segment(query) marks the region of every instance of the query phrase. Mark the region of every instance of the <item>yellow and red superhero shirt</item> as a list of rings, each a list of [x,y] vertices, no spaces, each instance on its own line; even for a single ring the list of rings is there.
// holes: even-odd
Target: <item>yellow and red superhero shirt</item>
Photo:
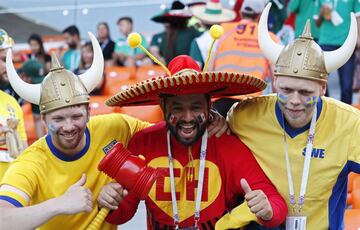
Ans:
[[[305,205],[302,210],[307,217],[307,229],[342,229],[346,204],[347,190],[347,174],[352,171],[360,174],[360,146],[359,142],[360,132],[360,110],[331,98],[321,97],[317,104],[317,121],[311,159],[310,168],[305,199]],[[284,129],[282,124],[282,114],[276,100],[276,95],[270,95],[250,99],[240,102],[229,111],[228,116],[230,128],[251,150],[265,173],[288,203],[289,207],[289,213],[293,214],[289,202],[289,193],[284,148],[284,130],[285,129],[295,195],[298,199],[300,189],[307,141],[310,124],[298,129],[293,129],[285,123]]]
[[[199,225],[200,229],[213,229],[217,220],[225,213],[239,204],[238,200],[242,198],[244,193],[240,185],[240,179],[245,177],[252,189],[261,189],[268,197],[274,211],[274,217],[269,221],[262,223],[268,226],[275,226],[283,222],[287,213],[287,208],[285,202],[265,175],[247,147],[234,136],[224,134],[220,138],[212,137],[208,139],[207,151],[204,175],[204,181]],[[167,149],[167,131],[165,122],[161,122],[138,133],[133,137],[129,145],[129,150],[136,154],[144,155],[149,166],[156,168],[163,168],[166,173],[156,181],[145,201],[147,210],[147,217],[148,229],[166,229],[174,224],[170,185],[169,168]],[[194,159],[189,162],[188,153],[188,147],[180,143],[171,136],[171,146],[174,168],[176,197],[181,228],[193,226],[200,157],[201,138],[190,148]],[[127,221],[135,214],[139,201],[133,196],[129,194],[120,205],[118,209],[110,214],[107,219],[110,223],[121,224]],[[195,174],[192,181],[189,174],[192,170]]]
[[[43,137],[26,149],[11,165],[5,175],[0,185],[7,184],[12,186],[24,192],[29,196],[31,204],[34,205],[59,196],[61,195],[85,173],[87,177],[85,187],[90,189],[95,200],[93,210],[89,213],[84,212],[74,215],[58,215],[37,229],[85,229],[94,218],[98,212],[98,208],[96,200],[103,186],[113,180],[97,169],[99,163],[117,141],[126,146],[134,133],[148,126],[149,123],[140,121],[125,115],[117,114],[111,114],[92,117],[88,123],[85,133],[86,137],[86,145],[81,151],[70,157],[58,151],[52,142],[50,135]],[[29,205],[24,198],[16,193],[8,191],[0,190],[0,199],[8,202],[18,207],[21,207]],[[117,229],[117,227],[106,223],[100,229]]]

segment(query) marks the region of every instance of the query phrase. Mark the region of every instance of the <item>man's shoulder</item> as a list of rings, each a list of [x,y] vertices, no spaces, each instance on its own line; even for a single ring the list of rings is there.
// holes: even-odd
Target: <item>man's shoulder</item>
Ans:
[[[166,125],[165,121],[162,121],[154,125],[148,127],[144,129],[143,129],[135,134],[133,138],[148,138],[155,139],[160,135],[164,135],[162,134],[166,133]]]
[[[327,115],[334,114],[342,114],[347,117],[356,117],[358,120],[360,116],[360,110],[348,104],[342,102],[333,98],[327,97],[322,97],[322,101],[324,105],[325,106],[326,106]]]
[[[250,157],[251,153],[248,147],[236,136],[232,133],[229,135],[225,133],[220,137],[216,137],[214,136],[210,138],[210,144],[212,141],[215,145],[216,151],[216,153],[220,159],[221,159],[225,162],[229,160],[230,159],[232,159],[233,163],[241,161]],[[226,162],[229,163],[230,166],[230,162]]]
[[[252,97],[246,98],[236,103],[232,108],[234,110],[239,113],[243,113],[249,110],[253,111],[257,110],[261,110],[267,107],[275,104],[276,100],[276,95],[274,94],[270,94],[272,95],[268,95],[256,97]]]
[[[220,146],[220,148],[222,148],[226,146],[230,148],[234,148],[236,146],[245,146],[245,144],[236,136],[232,133],[230,134],[225,133],[220,136],[221,137],[216,137],[214,134],[211,138],[210,136],[210,140],[214,142],[215,144]]]
[[[42,137],[26,148],[23,153],[21,153],[19,157],[14,161],[14,163],[19,162],[26,162],[30,163],[31,162],[35,163],[36,162],[38,164],[42,162],[47,162],[48,156],[50,152],[49,147],[48,149],[45,137]]]
[[[0,99],[3,101],[5,101],[18,105],[17,100],[11,95],[7,93],[2,90],[0,90]]]
[[[95,130],[96,128],[101,127],[105,130],[109,128],[115,129],[116,127],[123,128],[128,127],[129,123],[130,123],[136,120],[136,119],[130,116],[118,113],[109,113],[111,114],[107,114],[92,116],[90,117],[89,124],[90,129],[94,128]]]

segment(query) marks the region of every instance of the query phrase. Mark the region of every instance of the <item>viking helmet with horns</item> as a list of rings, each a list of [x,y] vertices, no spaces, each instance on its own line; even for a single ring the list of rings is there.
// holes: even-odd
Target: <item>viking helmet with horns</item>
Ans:
[[[286,46],[275,43],[271,38],[268,32],[267,22],[269,11],[271,7],[271,3],[269,3],[264,10],[260,18],[259,23],[258,35],[259,45],[265,55],[275,66],[275,76],[285,76],[302,78],[324,82],[326,82],[329,73],[336,70],[344,64],[352,55],[356,45],[357,39],[357,28],[355,15],[351,12],[351,22],[348,35],[344,43],[341,47],[334,51],[324,52],[311,36],[309,20],[306,24],[302,35],[294,41]]]
[[[103,75],[104,61],[101,48],[97,40],[93,34],[89,32],[89,34],[92,44],[94,52],[93,62],[90,68],[84,73],[78,76],[61,66],[54,53],[52,56],[52,66],[49,74],[46,76],[41,84],[30,84],[23,81],[18,75],[12,62],[12,54],[11,50],[8,50],[6,60],[6,68],[10,82],[13,88],[17,93],[20,96],[31,103],[39,105],[41,113],[46,113],[58,109],[74,105],[89,103],[89,94],[99,83]]]

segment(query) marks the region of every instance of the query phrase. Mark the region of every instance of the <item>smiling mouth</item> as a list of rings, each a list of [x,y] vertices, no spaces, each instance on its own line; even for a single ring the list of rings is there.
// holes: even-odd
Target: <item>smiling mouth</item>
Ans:
[[[70,139],[74,138],[74,137],[76,134],[76,132],[72,133],[68,133],[64,134],[61,135],[66,139]]]
[[[183,137],[186,138],[190,138],[194,136],[195,134],[196,129],[196,125],[194,124],[182,124],[184,125],[180,125],[178,129],[179,130],[179,134]]]

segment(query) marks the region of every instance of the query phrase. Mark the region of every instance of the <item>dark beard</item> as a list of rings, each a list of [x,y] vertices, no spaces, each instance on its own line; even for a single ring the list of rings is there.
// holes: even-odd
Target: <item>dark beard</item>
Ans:
[[[176,140],[183,144],[187,146],[191,146],[192,145],[200,139],[204,133],[206,129],[208,121],[206,121],[201,124],[197,121],[194,121],[194,120],[190,122],[181,121],[177,122],[175,126],[172,125],[166,120],[167,127],[170,131],[173,136],[174,136]],[[178,130],[180,129],[180,125],[184,124],[185,123],[195,125],[195,127],[198,131],[196,135],[193,139],[189,140],[186,140],[182,138],[178,135]]]

